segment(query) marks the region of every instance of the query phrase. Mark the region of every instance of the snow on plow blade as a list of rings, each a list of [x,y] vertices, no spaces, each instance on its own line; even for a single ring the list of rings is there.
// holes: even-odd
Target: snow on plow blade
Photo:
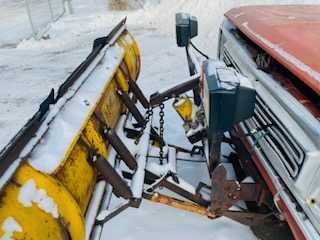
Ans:
[[[126,28],[124,19],[112,30],[108,36],[95,40],[92,52],[88,56],[61,86],[56,94],[52,91],[45,101],[41,104],[39,110],[10,142],[0,154],[1,193],[0,216],[0,239],[75,239],[80,240],[86,238],[86,229],[85,216],[97,179],[98,173],[92,162],[87,160],[91,158],[92,150],[106,160],[108,153],[108,147],[101,130],[106,126],[110,128],[115,127],[121,115],[125,110],[116,92],[118,88],[125,92],[128,91],[128,82],[137,80],[140,68],[140,53],[135,41]]]

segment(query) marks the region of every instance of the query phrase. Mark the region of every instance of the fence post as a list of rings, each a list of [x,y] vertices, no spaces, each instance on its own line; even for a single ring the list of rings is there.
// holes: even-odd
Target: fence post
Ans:
[[[59,19],[62,15],[66,13],[68,14],[72,14],[73,12],[71,0],[60,0],[61,1],[62,5],[61,12],[60,12],[57,17],[57,13],[55,16],[54,6],[52,0],[47,0],[48,8],[50,13],[51,21],[47,15],[45,19],[34,16],[33,17],[32,7],[37,7],[32,5],[32,1],[31,3],[30,0],[24,0],[29,22],[31,27],[32,32],[32,36],[34,39],[39,40],[48,29],[49,28],[49,24],[54,22]],[[44,20],[46,25],[46,26],[43,30],[42,27],[37,28],[37,21],[40,21],[40,25],[43,25]],[[59,0],[55,0],[55,1],[59,1]]]
[[[52,23],[55,19],[54,20],[54,15],[52,7],[51,2],[50,0],[46,0],[48,1],[48,5],[51,17],[51,19]]]
[[[35,39],[36,35],[36,31],[32,18],[29,4],[28,0],[25,0],[26,8],[28,16],[29,21],[32,31],[33,34],[32,34]]]
[[[73,10],[71,2],[71,0],[62,0],[63,2],[64,9],[66,13],[70,15],[71,14],[73,14]]]

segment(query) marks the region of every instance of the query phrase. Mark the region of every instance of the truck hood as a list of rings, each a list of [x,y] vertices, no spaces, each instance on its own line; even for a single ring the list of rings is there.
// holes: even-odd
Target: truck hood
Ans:
[[[249,38],[267,52],[275,59],[283,65],[318,94],[320,94],[320,5],[278,5],[274,6],[248,6],[235,8],[227,12],[225,16]]]

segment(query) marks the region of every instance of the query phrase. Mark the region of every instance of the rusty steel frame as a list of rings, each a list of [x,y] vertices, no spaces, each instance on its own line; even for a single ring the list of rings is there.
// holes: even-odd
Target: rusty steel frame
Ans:
[[[144,194],[144,198],[153,202],[159,203],[162,204],[175,208],[194,213],[201,215],[206,216],[211,219],[213,219],[217,217],[217,216],[206,207],[196,204],[186,201],[185,201],[175,198],[155,192],[156,193],[150,194]]]

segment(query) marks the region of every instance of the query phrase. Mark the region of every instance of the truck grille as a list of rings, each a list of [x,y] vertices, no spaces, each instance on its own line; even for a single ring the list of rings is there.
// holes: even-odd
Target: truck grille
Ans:
[[[279,120],[268,107],[262,99],[258,96],[257,98],[254,115],[251,119],[245,121],[244,124],[249,136],[255,145],[256,144],[265,155],[268,151],[272,151],[273,155],[277,156],[292,178],[295,178],[298,174],[303,162],[305,156],[303,150]]]

